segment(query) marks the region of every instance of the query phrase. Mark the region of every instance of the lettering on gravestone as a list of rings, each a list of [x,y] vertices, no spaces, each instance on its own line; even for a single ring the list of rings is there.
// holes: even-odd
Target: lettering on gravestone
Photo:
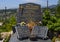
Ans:
[[[46,38],[47,36],[48,28],[45,26],[35,26],[32,30],[31,36],[32,35],[42,38]]]
[[[15,26],[18,38],[24,38],[29,37],[30,33],[30,32],[27,26],[16,26],[16,28]]]

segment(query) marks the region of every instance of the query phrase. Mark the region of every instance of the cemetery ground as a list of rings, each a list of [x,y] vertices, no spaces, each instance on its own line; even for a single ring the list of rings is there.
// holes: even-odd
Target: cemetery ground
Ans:
[[[60,29],[59,30],[60,22],[60,18],[56,19],[58,18],[55,16],[51,16],[51,19],[53,20],[48,19],[50,20],[47,19],[48,22],[46,22],[45,16],[43,20],[44,20],[43,23],[43,25],[45,25],[49,28],[51,28],[48,30],[53,30],[51,29],[56,30],[58,32]],[[12,26],[12,25],[16,24],[16,21],[14,17],[13,18],[9,18],[11,19],[4,21],[7,23],[5,23],[1,26],[0,27],[0,32],[10,32],[12,29],[11,30]],[[54,42],[56,38],[58,38],[55,34],[52,40]],[[7,42],[10,38],[10,36],[6,38]],[[11,35],[14,37],[13,35],[17,35],[15,34]],[[54,31],[53,32],[56,34]],[[48,16],[49,16],[49,15],[48,14]],[[46,17],[47,17],[47,16],[46,15]],[[54,23],[53,24],[53,22],[54,22]],[[46,23],[47,23],[47,24],[46,25]],[[52,27],[53,27],[54,28],[52,28]],[[51,33],[52,33],[52,32],[51,31]],[[52,36],[52,35],[51,34],[51,36]],[[15,38],[16,38],[16,37],[15,36]]]
[[[11,37],[10,39],[9,42],[33,42],[33,41],[30,41],[30,39],[20,40],[17,38],[17,33],[16,32]],[[56,38],[56,36],[53,37],[52,39],[44,40],[43,39],[39,39],[37,41],[34,42],[55,42],[55,41],[57,42],[60,41],[60,40],[57,39],[60,39],[60,36]],[[34,33],[32,33],[33,34],[36,35],[36,33],[38,33],[37,31],[38,31],[38,27],[35,28],[32,32],[34,32]],[[45,30],[43,30],[41,31],[39,28],[40,34]],[[20,30],[19,28],[17,32],[19,32],[19,34],[18,35],[22,32],[19,32]],[[25,36],[19,36],[20,38]],[[44,37],[42,35],[39,36]],[[41,25],[40,27],[42,29]],[[23,32],[22,34],[24,34]],[[19,27],[20,28],[20,27]],[[52,35],[51,36],[52,36]]]
[[[15,34],[11,35],[11,33],[7,32],[2,33],[6,35],[4,37],[5,39],[4,39],[4,42],[12,42],[13,40],[15,42],[17,41],[17,42],[21,42],[17,39],[17,34],[15,33]],[[56,37],[53,37],[52,41],[55,42],[55,39],[57,39]],[[28,41],[31,42],[29,39],[22,42],[28,42]],[[43,42],[44,40],[43,41],[39,39],[37,42],[39,42],[40,41]],[[48,41],[51,42],[50,39],[47,41],[46,42],[48,42]],[[7,34],[8,34],[8,35]],[[6,38],[5,37],[6,37]],[[60,39],[60,38],[59,39]]]
[[[51,42],[50,38],[49,40],[45,40],[39,39],[35,41],[33,41],[29,39],[21,40],[17,39],[17,34],[16,33],[12,35],[9,41],[10,42]]]
[[[1,27],[0,27],[0,30],[2,33],[4,32],[4,33],[6,32],[9,33],[11,30],[12,26],[10,25],[10,23],[7,23],[4,25],[2,27],[4,28],[1,29]],[[6,41],[5,42],[8,42],[10,40],[11,36],[9,36],[5,39]],[[53,39],[52,40],[54,42],[57,37],[54,35]],[[16,37],[15,38],[16,34],[13,34],[12,37],[16,39]],[[54,24],[55,26],[60,26],[58,24],[56,25],[56,23]],[[8,24],[9,24],[9,27],[8,28],[5,28],[6,27],[8,26]],[[15,22],[13,22],[13,25]],[[50,25],[48,25],[49,27]],[[14,37],[13,35],[15,35]],[[10,28],[10,30],[9,29]],[[56,33],[54,32],[54,33]],[[13,20],[13,19],[12,19]],[[59,22],[60,22],[60,21]],[[59,30],[59,29],[58,29]],[[9,35],[10,35],[10,34]],[[52,36],[52,35],[51,35]],[[29,41],[29,40],[28,41]]]
[[[59,12],[60,7],[57,7],[59,8],[55,11],[58,13],[56,13],[52,16],[53,15],[49,15],[51,14],[50,10],[48,11],[45,9],[43,17],[43,21],[42,21],[44,26],[47,26],[50,31],[51,29],[51,33],[53,33],[48,35],[52,36],[53,35],[53,37],[52,41],[55,42],[55,40],[58,41],[60,41],[60,32],[59,34],[60,30],[60,10]],[[3,21],[3,24],[4,25],[0,26],[0,33],[5,32],[3,33],[8,32],[12,31],[12,25],[16,25],[16,21],[15,17],[10,17],[12,18],[6,19],[7,20]],[[16,33],[11,36],[11,37],[10,36],[5,39],[8,40],[4,42],[8,42],[9,38],[13,37],[11,38],[15,38],[15,39],[12,40],[15,40],[16,38],[17,41],[16,37]],[[54,35],[52,34],[56,34]],[[56,8],[55,7],[55,9],[56,9]],[[28,39],[28,41],[29,41],[29,40]],[[40,40],[39,39],[39,41],[40,41]],[[20,41],[18,41],[18,42],[19,42]],[[26,42],[26,41],[25,40],[25,42]]]
[[[53,30],[53,32],[56,34],[54,31],[54,30],[58,32],[59,32],[60,28],[59,29],[60,25],[60,18],[54,15],[55,16],[50,16],[49,14],[45,14],[48,12],[46,11],[44,16],[43,17],[43,25],[47,26],[49,29],[50,30],[54,29]],[[4,22],[2,26],[0,26],[0,33],[3,32],[7,32],[12,31],[12,25],[15,25],[16,24],[16,20],[15,17],[11,17],[11,18],[6,20],[5,22],[3,21]],[[56,38],[58,38],[55,34],[52,40],[54,42]],[[7,42],[10,38],[11,37],[7,37],[6,41],[7,39]],[[12,36],[14,37],[13,34]],[[47,17],[47,15],[48,15],[48,16]],[[49,17],[49,18],[48,19],[48,17]],[[51,33],[52,33],[52,32],[51,31]],[[14,33],[14,35],[15,35],[15,34]],[[52,35],[51,34],[51,36],[52,36]]]
[[[11,31],[12,31],[12,25],[14,25],[16,23],[15,20],[14,20],[15,18],[14,17],[10,17],[9,19],[6,19],[7,20],[1,21],[1,24],[0,24],[0,38],[3,38],[0,40],[2,42],[2,39],[4,42],[9,42],[9,39],[10,39],[12,33]],[[13,18],[14,18],[14,19]],[[10,21],[11,20],[11,21]],[[13,21],[13,22],[12,22]],[[4,40],[3,39],[4,39]]]

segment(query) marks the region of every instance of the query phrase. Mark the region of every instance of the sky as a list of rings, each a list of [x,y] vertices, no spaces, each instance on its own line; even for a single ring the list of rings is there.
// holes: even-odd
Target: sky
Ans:
[[[0,0],[0,9],[4,9],[5,7],[5,5],[8,9],[11,8],[18,8],[19,6],[19,4],[28,3],[32,3],[30,2],[34,3],[39,4],[43,7],[47,6],[47,0]],[[52,5],[56,5],[58,1],[59,0],[48,0],[49,2],[49,6]]]

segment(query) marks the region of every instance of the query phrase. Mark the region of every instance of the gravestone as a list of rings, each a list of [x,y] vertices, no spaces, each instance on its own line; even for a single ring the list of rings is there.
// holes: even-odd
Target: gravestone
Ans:
[[[41,5],[33,3],[24,3],[26,4],[21,4],[19,5],[18,14],[16,16],[17,23],[19,23],[23,21],[27,23],[30,22],[31,19],[32,21],[37,22],[42,21],[42,15],[43,15],[41,11]]]
[[[33,36],[44,39],[47,37],[48,29],[46,26],[35,26],[32,30],[32,31],[31,35],[35,35]]]
[[[16,29],[17,37],[20,39],[24,38],[28,38],[30,34],[30,32],[27,26],[19,26],[19,25],[15,27]]]

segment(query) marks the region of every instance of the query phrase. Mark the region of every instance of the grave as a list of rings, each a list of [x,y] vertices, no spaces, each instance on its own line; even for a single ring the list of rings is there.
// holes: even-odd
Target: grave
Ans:
[[[18,39],[24,39],[29,37],[30,33],[30,32],[27,26],[19,26],[19,25],[15,27],[16,29],[16,31]]]
[[[27,23],[31,21],[30,20],[34,22],[37,22],[42,21],[42,15],[43,15],[41,11],[41,5],[33,3],[24,3],[26,4],[21,4],[19,5],[18,14],[16,16],[17,23],[19,23],[23,21]]]
[[[36,41],[32,41],[29,39],[22,40],[22,41],[17,39],[17,34],[15,33],[16,34],[12,35],[9,41],[10,42],[53,42],[49,39],[47,40],[39,39]]]
[[[14,35],[12,35],[9,42],[32,42],[34,41],[32,41],[29,39],[23,40],[21,41],[22,38],[25,38],[32,37],[33,39],[37,37],[38,38],[44,38],[42,39],[37,39],[39,40],[33,42],[37,42],[51,42],[51,40],[42,40],[45,39],[47,36],[48,28],[45,26],[33,26],[31,33],[30,32],[28,27],[26,26],[22,26],[19,24],[17,23],[25,22],[27,24],[31,22],[32,21],[37,24],[35,25],[38,25],[41,20],[42,23],[42,19],[43,15],[41,11],[41,5],[33,3],[24,3],[26,4],[21,4],[19,5],[18,14],[16,15],[17,25],[15,26],[16,32]],[[18,38],[18,39],[17,40],[17,38]],[[19,41],[19,39],[20,39],[20,40]]]
[[[35,26],[32,30],[31,36],[34,37],[40,38],[44,39],[47,38],[48,28],[45,26]]]

